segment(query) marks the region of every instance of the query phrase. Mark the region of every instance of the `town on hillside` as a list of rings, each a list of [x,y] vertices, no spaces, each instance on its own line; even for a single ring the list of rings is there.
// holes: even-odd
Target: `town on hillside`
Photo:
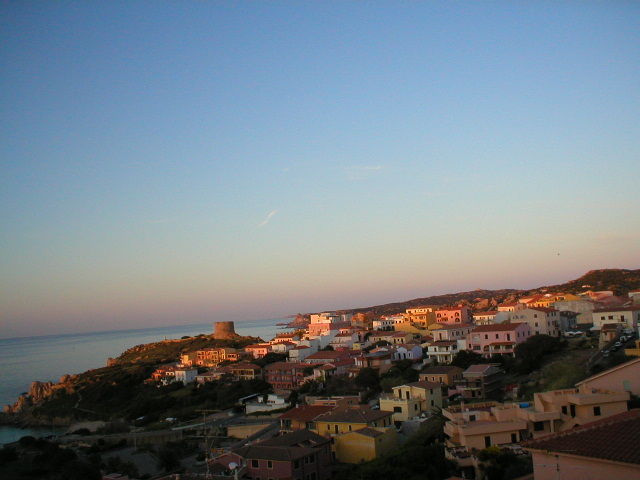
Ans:
[[[101,455],[103,480],[143,478],[185,479],[277,479],[316,480],[389,477],[490,479],[497,478],[585,478],[583,472],[592,471],[592,478],[640,479],[640,458],[637,452],[640,428],[640,289],[624,295],[588,290],[578,294],[558,292],[523,296],[497,306],[495,310],[475,311],[468,305],[424,305],[387,315],[323,312],[296,319],[296,328],[285,330],[271,339],[234,347],[230,345],[181,350],[173,361],[155,365],[144,381],[145,388],[155,389],[159,396],[130,415],[138,415],[119,430],[107,421],[88,423],[57,439],[66,447]],[[213,336],[222,342],[238,339],[232,322],[219,322]],[[211,408],[188,409],[200,397],[209,399]],[[173,412],[170,416],[151,415],[151,410]],[[164,400],[168,406],[181,404],[181,409],[161,409]],[[149,459],[154,455],[162,460],[155,463]],[[34,448],[25,442],[18,448]]]

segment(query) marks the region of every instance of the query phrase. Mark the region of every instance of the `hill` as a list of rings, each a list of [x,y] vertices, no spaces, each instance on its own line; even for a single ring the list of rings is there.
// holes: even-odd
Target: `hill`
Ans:
[[[480,289],[471,291],[446,294],[426,297],[374,306],[360,308],[339,310],[338,313],[362,313],[367,312],[376,316],[392,314],[423,305],[443,305],[462,304],[469,305],[475,312],[495,308],[499,303],[512,301],[519,296],[536,293],[554,292],[579,293],[588,290],[611,290],[617,295],[625,295],[631,290],[640,288],[640,269],[631,270],[627,269],[601,269],[590,271],[578,278],[558,285],[543,286],[528,290],[507,289],[495,290]]]

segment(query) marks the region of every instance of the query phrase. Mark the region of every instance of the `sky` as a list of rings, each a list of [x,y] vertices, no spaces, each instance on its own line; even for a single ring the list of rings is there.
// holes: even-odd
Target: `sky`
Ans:
[[[0,7],[0,337],[64,333],[227,320],[237,321],[376,304],[475,288],[528,288],[567,281],[595,268],[640,268],[640,2],[299,2],[144,2],[6,2]]]

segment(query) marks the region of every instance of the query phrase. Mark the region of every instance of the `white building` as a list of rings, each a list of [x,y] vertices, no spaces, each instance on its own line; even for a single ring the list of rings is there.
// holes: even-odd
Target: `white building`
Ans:
[[[624,328],[631,328],[635,329],[640,323],[640,306],[636,305],[631,306],[621,307],[611,307],[599,309],[595,309],[592,313],[592,317],[595,331],[601,329],[602,325],[609,323],[615,323],[622,324]]]
[[[423,355],[423,350],[420,344],[404,344],[403,345],[393,346],[393,359],[394,361],[407,359],[412,360],[417,360],[422,359]]]
[[[190,368],[187,367],[183,368],[176,368],[175,373],[175,382],[182,382],[184,386],[195,380],[198,373],[197,368]]]
[[[532,335],[540,334],[556,337],[560,336],[560,315],[559,311],[551,308],[541,307],[532,307],[512,312],[510,318],[510,323],[528,323]]]
[[[431,359],[437,360],[439,364],[447,364],[451,362],[458,352],[459,350],[457,341],[445,340],[430,342],[427,348],[428,351],[427,356]]]
[[[586,299],[580,300],[568,300],[553,302],[553,307],[560,311],[569,311],[577,313],[576,322],[579,324],[591,324],[593,321],[592,313],[595,308],[595,305],[593,301]]]
[[[392,318],[381,318],[379,319],[373,320],[372,324],[373,326],[373,330],[393,330],[395,325],[395,320]]]

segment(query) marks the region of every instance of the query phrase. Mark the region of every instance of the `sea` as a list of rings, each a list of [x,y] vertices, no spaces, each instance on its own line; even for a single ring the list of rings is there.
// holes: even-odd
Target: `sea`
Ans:
[[[81,373],[87,370],[106,366],[107,358],[117,356],[130,347],[162,340],[213,333],[213,323],[110,331],[76,334],[54,335],[0,339],[0,405],[13,404],[21,393],[27,392],[32,381],[58,381],[62,375]],[[235,322],[235,332],[241,335],[260,337],[265,340],[272,339],[283,327],[276,324],[288,323],[292,319],[282,318]],[[0,445],[16,441],[24,435],[43,436],[61,433],[59,427],[22,429],[8,426],[0,426]]]

